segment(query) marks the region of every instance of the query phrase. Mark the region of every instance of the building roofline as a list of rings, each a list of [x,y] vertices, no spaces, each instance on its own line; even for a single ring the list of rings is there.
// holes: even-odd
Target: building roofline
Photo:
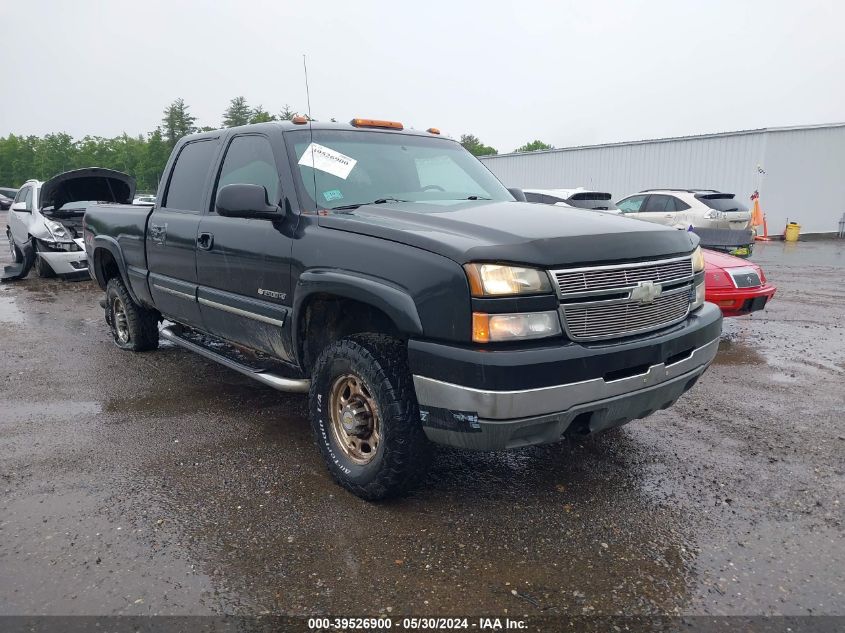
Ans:
[[[483,160],[487,160],[505,157],[529,155],[536,155],[590,149],[670,142],[682,140],[695,140],[766,133],[845,127],[845,122],[834,122],[830,123],[759,128],[743,130],[672,137],[666,137],[588,145],[573,146],[528,152],[513,152],[502,154],[479,156]]]

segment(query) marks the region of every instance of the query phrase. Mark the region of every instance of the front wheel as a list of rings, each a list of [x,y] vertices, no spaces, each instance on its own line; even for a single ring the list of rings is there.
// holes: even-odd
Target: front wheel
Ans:
[[[309,397],[310,418],[316,442],[331,474],[340,485],[363,499],[373,501],[403,494],[421,479],[428,464],[430,447],[422,429],[414,390],[407,364],[407,351],[403,342],[395,338],[377,334],[362,334],[342,339],[327,347],[316,362]]]
[[[11,231],[7,230],[7,234],[8,244],[10,251],[13,263],[17,264],[23,262],[23,255],[19,248],[16,245],[12,236]]]
[[[135,303],[121,279],[115,277],[109,280],[106,289],[106,320],[110,327],[115,344],[122,349],[134,351],[147,351],[156,349],[159,343],[158,320],[158,314]]]

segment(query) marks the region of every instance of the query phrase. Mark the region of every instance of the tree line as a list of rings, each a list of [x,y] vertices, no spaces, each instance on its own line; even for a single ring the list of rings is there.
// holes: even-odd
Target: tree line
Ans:
[[[92,166],[114,169],[130,174],[136,179],[138,192],[155,192],[164,167],[172,149],[181,137],[200,131],[209,131],[217,128],[208,126],[200,126],[183,99],[178,98],[164,109],[160,125],[148,133],[132,136],[125,133],[112,138],[89,135],[77,140],[65,132],[52,133],[44,136],[10,134],[6,137],[0,137],[0,186],[18,187],[28,179],[46,180],[63,171]],[[287,104],[274,114],[261,105],[250,106],[242,95],[232,99],[222,115],[222,127],[231,127],[262,122],[291,120],[299,114]],[[476,156],[498,154],[497,150],[484,144],[472,134],[463,134],[460,139],[461,144]],[[535,140],[514,150],[520,152],[552,149],[551,145]]]

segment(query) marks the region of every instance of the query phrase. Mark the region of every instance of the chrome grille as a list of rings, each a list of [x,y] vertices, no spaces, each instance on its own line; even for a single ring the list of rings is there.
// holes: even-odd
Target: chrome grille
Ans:
[[[634,287],[641,281],[651,281],[665,285],[674,282],[679,282],[693,276],[691,257],[685,257],[657,262],[556,271],[552,273],[557,283],[559,295],[563,297],[572,294],[614,289],[618,290]]]
[[[557,284],[558,295],[561,302],[560,311],[565,331],[571,340],[584,341],[618,338],[660,329],[683,320],[688,313],[693,290],[694,273],[691,256],[644,262],[550,271]]]
[[[561,306],[566,332],[572,340],[594,340],[621,337],[649,331],[670,325],[685,318],[689,310],[690,302],[690,285],[667,293],[655,299],[653,303],[643,304],[638,301],[623,300],[597,301],[587,303],[565,304]]]

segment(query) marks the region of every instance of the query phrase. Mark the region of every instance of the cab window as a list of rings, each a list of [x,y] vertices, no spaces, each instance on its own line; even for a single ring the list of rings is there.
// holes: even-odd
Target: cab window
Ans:
[[[617,206],[622,213],[636,213],[640,212],[643,203],[647,195],[635,195],[618,202]]]
[[[236,136],[228,146],[220,171],[216,190],[230,184],[251,184],[263,186],[267,193],[267,201],[272,204],[279,202],[280,192],[278,171],[270,143],[266,137],[258,135]]]
[[[197,213],[201,210],[205,185],[217,144],[209,140],[188,143],[181,150],[172,171],[163,207]]]

